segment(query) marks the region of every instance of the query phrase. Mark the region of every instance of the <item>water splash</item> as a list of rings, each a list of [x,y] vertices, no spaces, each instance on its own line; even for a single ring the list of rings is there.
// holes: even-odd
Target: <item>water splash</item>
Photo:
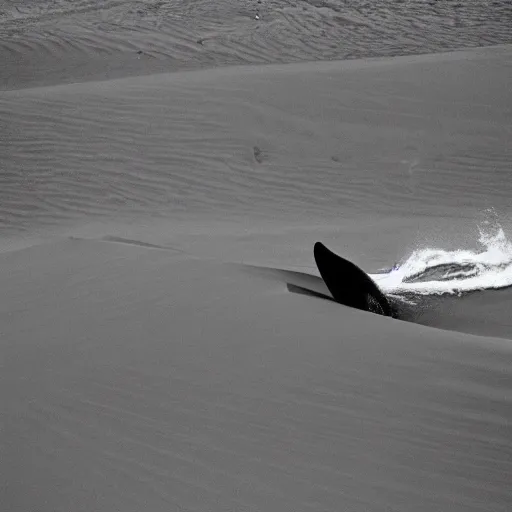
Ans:
[[[512,241],[507,238],[505,232],[496,220],[483,222],[479,229],[479,243],[482,247],[482,251],[462,250],[445,250],[428,248],[414,251],[407,260],[387,273],[371,275],[383,291],[389,295],[398,296],[413,294],[418,295],[427,295],[460,294],[478,290],[504,288],[512,285]]]

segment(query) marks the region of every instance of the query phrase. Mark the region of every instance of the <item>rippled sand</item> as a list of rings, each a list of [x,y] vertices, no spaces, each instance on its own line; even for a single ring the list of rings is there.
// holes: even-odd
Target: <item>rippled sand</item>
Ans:
[[[0,11],[0,49],[2,68],[0,75],[0,88],[17,88],[49,83],[70,82],[169,71],[193,67],[210,67],[229,64],[246,64],[339,59],[437,52],[465,47],[482,46],[512,42],[512,7],[509,1],[472,0],[463,2],[412,0],[347,1],[335,0],[322,1],[254,0],[226,1],[194,0],[108,1],[25,1],[5,2]]]
[[[0,181],[0,224],[6,232],[35,231],[73,219],[77,223],[95,219],[140,220],[155,216],[183,221],[196,214],[224,219],[238,216],[289,221],[316,218],[322,222],[361,214],[382,216],[433,215],[472,219],[484,208],[508,209],[511,195],[509,118],[511,53],[507,47],[459,53],[383,60],[301,64],[208,70],[4,93],[0,98],[0,114],[4,127],[0,146],[5,162]]]
[[[476,248],[482,212],[493,211],[505,237],[511,238],[512,45],[460,50],[462,46],[510,42],[510,3],[464,2],[264,2],[259,3],[193,2],[102,2],[3,3],[0,15],[0,79],[0,123],[0,511],[281,511],[508,512],[511,508],[512,289],[476,291],[464,296],[425,297],[410,307],[402,321],[353,310],[296,289],[328,293],[314,266],[311,249],[317,239],[369,271],[388,268],[421,247]],[[433,49],[444,53],[346,61],[282,63],[294,60],[329,60],[345,57],[425,53]]]

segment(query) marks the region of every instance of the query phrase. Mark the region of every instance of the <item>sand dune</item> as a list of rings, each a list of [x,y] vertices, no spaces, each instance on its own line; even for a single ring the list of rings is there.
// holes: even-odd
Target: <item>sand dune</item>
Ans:
[[[153,3],[105,2],[99,11],[89,1],[11,4],[1,15],[1,46],[4,50],[3,88],[22,89],[0,92],[0,355],[0,511],[328,510],[371,511],[507,511],[512,508],[510,289],[476,292],[463,297],[427,297],[409,309],[409,323],[346,308],[293,287],[326,293],[311,260],[313,243],[320,239],[370,272],[389,267],[421,247],[476,248],[482,212],[491,209],[509,240],[511,231],[511,46],[430,55],[338,62],[317,62],[222,68],[98,81],[90,80],[207,64],[291,60],[401,51],[395,44],[406,33],[419,39],[422,50],[448,48],[456,41],[473,42],[482,29],[473,25],[487,2],[470,2],[448,10],[447,3],[361,3],[342,12],[336,2],[260,3],[261,25],[254,18],[255,4],[213,2]],[[491,42],[509,38],[506,3],[486,16]],[[326,49],[326,41],[349,34],[355,46]],[[205,22],[194,31],[186,23],[196,16]],[[303,45],[286,43],[298,40],[297,33],[309,34]],[[28,88],[37,85],[83,80],[88,82]],[[453,36],[440,28],[445,22],[454,28]],[[422,15],[436,11],[435,21]]]
[[[512,13],[508,1],[429,2],[419,1],[398,2],[391,0],[372,2],[329,0],[313,1],[263,0],[215,1],[201,0],[101,1],[25,1],[10,2],[0,10],[0,50],[3,68],[0,77],[0,88],[7,89],[45,84],[91,80],[209,66],[339,59],[423,53],[511,42]]]
[[[333,303],[288,293],[282,281],[263,279],[226,264],[194,261],[159,250],[102,242],[72,240],[1,255],[2,310],[10,316],[2,322],[3,510],[167,510],[174,507],[190,510],[339,510],[433,510],[508,510],[512,501],[510,490],[510,371],[512,353],[509,342],[444,332],[342,308]]]
[[[0,147],[6,163],[0,181],[1,228],[8,231],[49,227],[64,221],[97,218],[139,219],[157,216],[177,221],[199,214],[223,219],[244,216],[276,221],[294,219],[322,224],[360,215],[429,215],[473,217],[479,208],[508,209],[510,195],[510,112],[502,106],[510,104],[510,48],[506,47],[432,56],[400,57],[388,60],[318,63],[210,70],[8,92],[0,95],[0,115],[3,123]]]

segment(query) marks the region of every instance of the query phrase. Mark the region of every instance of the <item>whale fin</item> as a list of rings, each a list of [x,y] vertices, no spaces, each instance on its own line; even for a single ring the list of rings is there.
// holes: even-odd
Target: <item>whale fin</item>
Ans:
[[[389,301],[369,275],[353,263],[335,254],[319,241],[314,245],[314,258],[321,276],[333,297],[337,302],[346,306],[386,316],[394,316],[391,306]]]

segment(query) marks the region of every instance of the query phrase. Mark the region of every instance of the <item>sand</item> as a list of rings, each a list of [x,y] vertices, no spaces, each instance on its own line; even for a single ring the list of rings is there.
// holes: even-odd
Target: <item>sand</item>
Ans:
[[[467,47],[512,43],[512,9],[508,0],[472,0],[461,2],[410,0],[406,1],[324,0],[164,0],[10,0],[0,7],[0,48],[2,52],[2,71],[0,75],[0,90],[47,84],[88,81],[187,69],[246,64],[283,63],[300,61],[329,60],[439,52]]]
[[[2,455],[4,510],[318,510],[346,508],[352,510],[507,510],[510,505],[510,396],[512,352],[509,341],[455,334],[339,307],[333,303],[288,293],[283,282],[262,279],[227,264],[192,260],[168,251],[103,242],[69,240],[2,255],[0,269],[8,321],[2,323],[2,401],[4,408]]]
[[[507,511],[511,509],[512,331],[510,289],[476,291],[466,296],[422,297],[399,321],[347,308],[314,296],[295,293],[292,285],[327,292],[313,264],[312,247],[318,239],[369,271],[387,268],[420,247],[475,248],[484,210],[492,208],[507,236],[511,234],[512,47],[504,45],[442,53],[342,61],[232,66],[146,75],[140,68],[110,81],[91,58],[62,74],[53,51],[39,68],[16,62],[0,96],[0,288],[0,431],[0,510],[11,511],[303,511]],[[68,19],[56,16],[47,20],[65,27]],[[318,6],[317,16],[326,16],[328,6]],[[43,30],[40,18],[33,33]]]

